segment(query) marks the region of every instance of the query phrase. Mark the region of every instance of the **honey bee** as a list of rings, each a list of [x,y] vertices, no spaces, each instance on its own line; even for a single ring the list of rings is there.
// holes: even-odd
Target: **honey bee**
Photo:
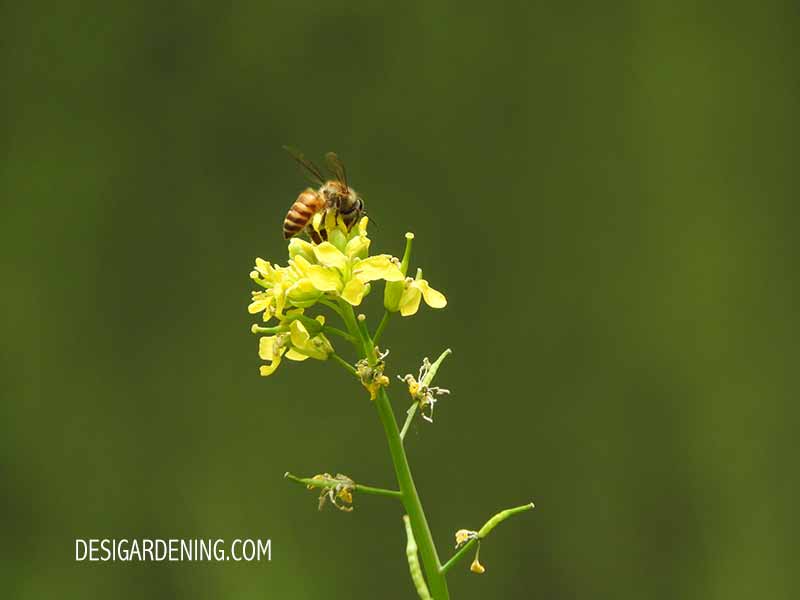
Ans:
[[[336,220],[341,219],[348,231],[357,223],[364,209],[363,199],[347,184],[346,169],[335,153],[330,152],[325,155],[326,166],[335,179],[326,180],[321,170],[296,149],[285,147],[288,153],[303,167],[314,182],[320,187],[316,190],[308,188],[301,192],[289,210],[283,222],[283,233],[285,240],[306,230],[313,241],[319,243],[327,238],[327,232],[323,229],[318,232],[310,226],[315,214],[333,209]]]

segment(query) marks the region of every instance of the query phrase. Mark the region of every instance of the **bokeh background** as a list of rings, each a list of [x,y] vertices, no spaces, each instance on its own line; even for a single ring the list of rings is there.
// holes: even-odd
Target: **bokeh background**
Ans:
[[[356,513],[317,512],[315,495],[282,480],[282,473],[344,472],[373,485],[394,486],[386,444],[372,406],[335,365],[310,361],[262,379],[247,306],[253,257],[284,260],[281,219],[305,180],[280,147],[287,142],[314,156],[339,151],[378,226],[372,233],[376,249],[400,254],[405,230],[416,232],[415,261],[451,301],[447,309],[392,322],[386,334],[393,373],[406,373],[447,346],[455,350],[438,377],[454,394],[439,403],[435,424],[418,423],[409,434],[408,452],[441,554],[448,557],[455,529],[478,526],[496,510],[534,499],[538,509],[501,526],[483,546],[484,577],[459,568],[449,578],[453,598],[796,598],[798,593],[797,479],[798,240],[798,5],[794,2],[663,2],[510,2],[298,3],[124,2],[5,3],[0,11],[0,261],[2,265],[0,469],[0,579],[7,598],[411,598],[399,508],[383,498],[359,497]],[[104,564],[73,561],[75,537],[270,537],[272,563]],[[367,306],[373,319],[380,315],[375,296]],[[397,414],[407,405],[394,385]]]

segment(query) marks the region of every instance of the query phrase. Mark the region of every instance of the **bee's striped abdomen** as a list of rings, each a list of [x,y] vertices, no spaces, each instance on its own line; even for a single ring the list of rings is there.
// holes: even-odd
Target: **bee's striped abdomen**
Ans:
[[[319,193],[309,188],[301,193],[288,212],[283,223],[283,230],[284,238],[287,239],[301,232],[310,222],[314,214],[318,212],[324,208],[325,202]]]

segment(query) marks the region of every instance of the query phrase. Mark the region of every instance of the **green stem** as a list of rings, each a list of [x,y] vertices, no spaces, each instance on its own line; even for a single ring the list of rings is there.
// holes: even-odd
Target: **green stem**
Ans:
[[[284,473],[285,478],[308,487],[317,488],[334,488],[342,482],[333,479],[324,479],[302,478],[296,476],[288,472]],[[395,490],[391,490],[364,485],[355,483],[352,491],[373,495],[397,498],[402,498],[401,492]]]
[[[501,511],[489,519],[477,533],[477,536],[470,540],[459,549],[440,569],[440,574],[446,574],[448,570],[454,566],[474,545],[484,538],[501,522],[514,515],[530,510],[534,508],[534,503],[532,502],[521,506],[508,509]]]
[[[401,430],[400,434],[401,440],[404,440],[406,434],[412,422],[418,408],[418,403],[414,402],[407,411],[407,417],[405,422]]]
[[[365,315],[361,314],[356,319],[356,323],[359,330],[360,337],[364,342],[364,344],[369,344],[370,348],[374,351],[376,345],[372,342],[367,328]],[[373,361],[370,359],[371,365]]]
[[[318,302],[330,308],[337,314],[344,319],[344,316],[342,312],[335,302],[325,298],[319,298]]]
[[[376,407],[386,435],[389,448],[401,492],[403,496],[403,503],[410,519],[425,570],[432,595],[437,600],[449,600],[449,594],[444,574],[440,572],[439,559],[429,526],[417,491],[413,479],[394,415],[391,408],[388,396],[382,387],[375,402]]]
[[[275,326],[269,327],[263,327],[255,324],[251,326],[251,332],[255,334],[275,334],[285,332],[289,330],[288,326],[282,325]]]
[[[339,364],[345,368],[352,376],[358,377],[357,373],[354,367],[342,358],[336,353],[331,353],[331,357]]]
[[[327,334],[328,333],[336,335],[352,343],[356,343],[356,339],[348,333],[342,330],[332,326],[328,325],[323,325],[322,331]]]
[[[456,564],[460,561],[463,556],[469,552],[474,545],[479,541],[475,538],[470,540],[459,549],[440,569],[441,574],[445,574]]]
[[[385,433],[402,498],[403,505],[409,517],[433,598],[437,600],[449,600],[449,592],[444,574],[440,572],[440,563],[431,532],[417,491],[413,479],[407,457],[405,453],[396,420],[385,388],[381,387],[374,402]],[[371,365],[375,365],[377,358],[374,344],[367,334],[363,333],[358,325],[352,306],[344,301],[340,301],[343,318],[351,334],[361,336],[363,355]]]
[[[340,313],[345,324],[352,337],[357,341],[356,345],[362,355],[368,360],[371,365],[375,365],[376,357],[374,347],[369,340],[368,336],[364,336],[360,328],[351,305],[345,301],[340,299],[339,301]]]
[[[377,346],[385,328],[388,323],[391,313],[386,309],[373,337],[373,343]]]

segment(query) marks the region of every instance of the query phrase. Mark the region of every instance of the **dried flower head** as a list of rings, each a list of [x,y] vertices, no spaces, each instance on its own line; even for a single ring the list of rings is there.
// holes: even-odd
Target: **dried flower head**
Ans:
[[[384,359],[389,353],[388,349],[382,353],[376,347],[377,357],[377,362],[372,366],[366,359],[362,359],[357,362],[355,366],[357,374],[363,386],[367,389],[370,394],[370,399],[375,401],[379,388],[389,386],[389,378],[383,373],[386,366]]]
[[[341,511],[350,512],[353,510],[353,492],[355,488],[355,482],[347,476],[339,473],[334,477],[327,473],[312,476],[312,481],[317,481],[320,485],[309,484],[307,489],[321,488],[321,493],[319,497],[319,510],[322,510],[328,500],[335,507]]]
[[[443,388],[436,386],[429,386],[430,379],[429,375],[431,370],[432,365],[427,357],[425,357],[419,371],[417,378],[410,374],[398,378],[407,384],[410,396],[419,404],[420,413],[426,421],[433,422],[433,411],[438,396],[451,393],[448,389]]]

